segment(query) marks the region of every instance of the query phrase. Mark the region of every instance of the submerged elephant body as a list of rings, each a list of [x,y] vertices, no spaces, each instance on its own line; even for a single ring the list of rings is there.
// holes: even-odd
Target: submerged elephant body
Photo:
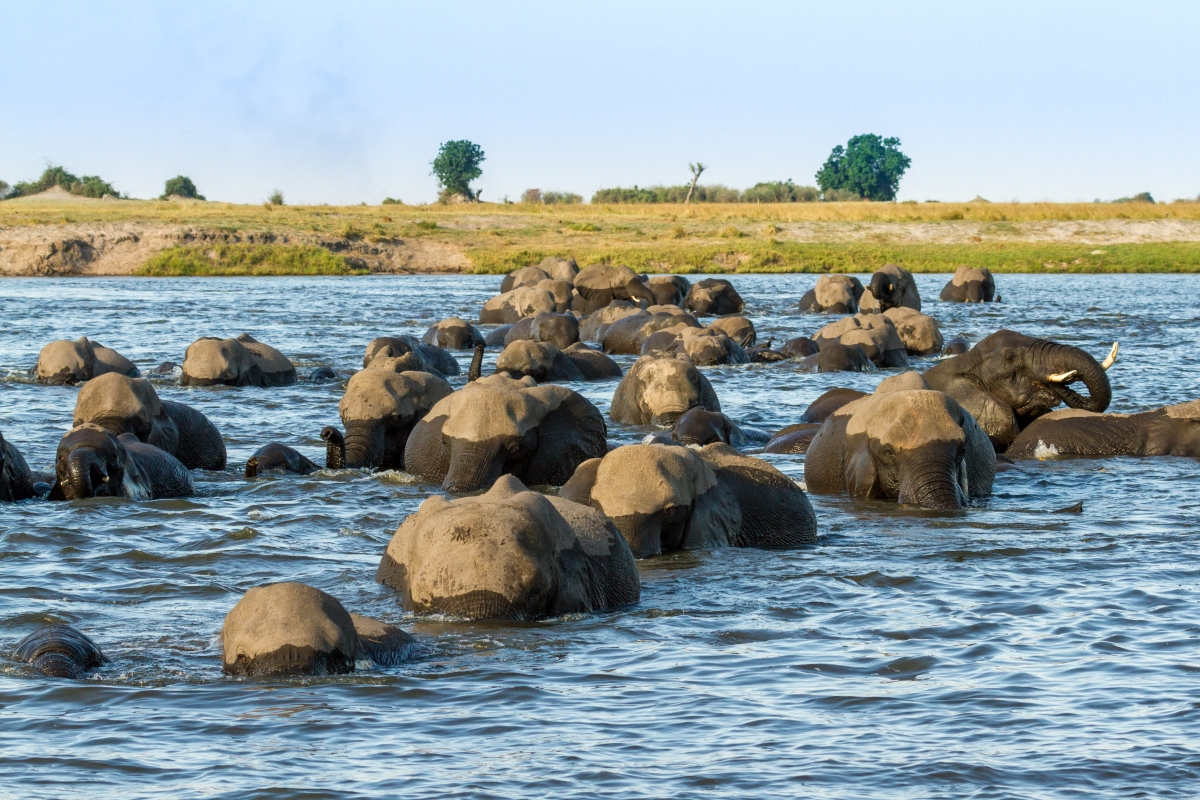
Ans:
[[[248,459],[245,471],[245,477],[250,478],[256,477],[264,472],[288,472],[302,475],[306,475],[320,469],[315,463],[291,447],[275,442],[271,442],[261,447]]]
[[[860,310],[864,313],[882,313],[894,308],[906,307],[919,312],[921,308],[921,299],[914,279],[911,273],[895,264],[889,264],[874,273],[860,300]]]
[[[858,278],[846,275],[824,275],[817,279],[817,284],[803,295],[799,303],[799,310],[803,313],[822,313],[852,315],[859,313],[859,302],[865,290]]]
[[[728,280],[716,278],[708,278],[691,285],[687,293],[684,304],[685,308],[699,315],[714,315],[721,316],[741,313],[745,307],[744,301],[733,286]]]
[[[131,432],[114,436],[107,430],[95,424],[86,423],[70,430],[59,443],[55,461],[56,483],[50,495],[51,499],[75,500],[96,497],[115,497],[136,500],[149,500],[190,496],[194,492],[191,474],[178,459],[159,448],[139,441]]]
[[[101,666],[106,660],[99,646],[85,634],[66,624],[52,624],[43,627],[21,640],[16,647],[12,656],[14,660],[30,664],[36,671],[45,676],[78,680],[90,670]]]
[[[18,449],[0,435],[0,502],[15,502],[35,497],[37,493],[34,486],[35,478],[26,461]]]
[[[421,339],[423,344],[451,350],[471,350],[478,345],[486,344],[482,334],[470,323],[458,317],[451,317],[443,320],[430,327]]]
[[[430,497],[398,527],[380,563],[376,578],[399,592],[404,608],[421,612],[439,612],[475,619],[534,619],[571,613],[586,613],[637,603],[641,591],[634,557],[613,523],[591,507],[530,491],[512,475],[499,477],[485,495],[450,500],[440,496]]]
[[[270,387],[294,384],[296,380],[296,372],[293,363],[277,350],[256,340],[244,332],[235,338],[223,339],[204,337],[191,344],[187,349],[182,367],[181,384],[199,386],[217,385]]]
[[[405,468],[405,449],[414,426],[437,403],[453,391],[447,382],[433,374],[415,371],[393,372],[388,370],[367,368],[353,375],[339,404],[339,413],[345,429],[344,435],[333,427],[325,427],[320,433],[327,446],[327,467],[332,469],[349,468],[365,468],[387,470],[401,470]]]
[[[995,282],[992,274],[988,268],[974,268],[961,265],[940,292],[940,300],[944,302],[993,302],[995,298]]]
[[[1105,457],[1122,455],[1135,456],[1200,456],[1200,399],[1136,414],[1102,414],[1073,409],[1054,411],[1035,420],[1020,432],[1005,452],[1013,459],[1048,458],[1062,456]]]
[[[664,425],[672,424],[689,409],[699,407],[715,412],[721,411],[719,401],[709,381],[686,357],[663,357],[642,356],[630,369],[616,389],[610,408],[610,415],[614,421],[627,424],[643,425],[647,424]]]
[[[829,343],[838,343],[848,347],[859,346],[870,361],[879,368],[905,368],[909,366],[906,347],[900,339],[893,321],[884,314],[861,313],[851,317],[845,317],[823,327],[811,338],[823,351]]]
[[[574,278],[573,284],[574,294],[571,305],[571,309],[585,316],[605,307],[616,301],[628,301],[635,304],[643,303],[647,306],[656,304],[657,300],[654,294],[631,269],[625,266],[600,264],[584,267]]]
[[[135,365],[116,351],[91,341],[86,336],[76,340],[58,340],[45,345],[39,354],[35,371],[38,382],[56,385],[73,385],[113,371],[128,377],[139,377],[140,373]]]
[[[422,343],[414,337],[406,335],[398,337],[379,337],[369,343],[364,353],[363,368],[383,369],[395,372],[413,371],[430,373],[440,377],[452,376],[460,374],[460,367],[457,361],[449,352],[438,346]]]

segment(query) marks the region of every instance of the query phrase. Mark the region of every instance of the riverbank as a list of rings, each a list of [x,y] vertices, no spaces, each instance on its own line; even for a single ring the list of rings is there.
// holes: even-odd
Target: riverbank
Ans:
[[[170,275],[237,275],[507,272],[553,255],[574,256],[581,264],[607,261],[653,272],[871,272],[882,263],[895,262],[914,272],[951,272],[962,263],[988,267],[996,272],[1200,272],[1200,204],[799,203],[795,204],[555,206],[480,204],[452,206],[265,206],[183,201],[40,200],[36,197],[0,202],[0,276]]]

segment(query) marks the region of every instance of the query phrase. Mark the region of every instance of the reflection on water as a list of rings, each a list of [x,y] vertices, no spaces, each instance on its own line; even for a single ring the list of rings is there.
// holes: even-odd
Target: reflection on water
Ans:
[[[1197,462],[1188,458],[1080,460],[1025,465],[997,476],[995,496],[978,509],[939,515],[835,497],[813,497],[822,536],[818,546],[790,552],[735,550],[683,553],[642,562],[642,602],[619,612],[513,625],[412,617],[372,576],[396,524],[434,490],[406,475],[352,471],[244,480],[240,468],[262,442],[282,440],[324,464],[320,428],[336,422],[342,385],[301,383],[281,389],[184,388],[156,378],[160,395],[192,404],[209,416],[226,437],[231,467],[223,474],[196,473],[197,497],[139,504],[109,500],[0,506],[0,651],[45,621],[70,621],[97,639],[112,661],[85,682],[48,681],[0,659],[0,786],[52,797],[82,783],[93,796],[232,795],[274,787],[315,797],[361,793],[472,796],[948,796],[1191,795],[1200,772],[1200,564],[1195,557]],[[17,280],[0,281],[0,430],[39,469],[50,469],[57,441],[70,424],[77,389],[33,385],[26,374],[44,342],[87,335],[149,368],[181,356],[197,336],[249,333],[289,354],[301,375],[324,363],[348,376],[375,335],[418,332],[447,315],[473,317],[500,279],[470,276],[331,279]],[[980,337],[1002,326],[1079,345],[1099,356],[1120,339],[1112,411],[1131,411],[1200,397],[1200,317],[1187,276],[999,276],[1002,303],[984,307],[936,303],[945,276],[917,276],[922,295],[945,335]],[[416,659],[401,666],[344,677],[280,681],[223,678],[217,634],[224,615],[247,588],[280,578],[304,581],[331,592],[353,610],[402,625],[421,641]],[[743,424],[771,431],[795,421],[806,404],[832,385],[871,389],[880,375],[808,375],[785,363],[707,369],[726,412]],[[810,334],[827,320],[793,313],[815,276],[736,276],[761,338]],[[605,411],[616,382],[575,386]],[[767,456],[779,469],[802,480],[802,456]],[[610,424],[610,438],[631,442],[646,432]],[[1049,514],[1082,499],[1083,515]]]

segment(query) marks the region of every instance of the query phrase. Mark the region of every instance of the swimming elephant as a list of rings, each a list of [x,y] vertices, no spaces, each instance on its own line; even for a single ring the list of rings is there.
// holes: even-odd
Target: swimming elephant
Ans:
[[[539,387],[531,377],[515,380],[501,374],[478,379],[438,401],[413,428],[404,452],[406,471],[440,485],[450,493],[466,493],[490,486],[502,474],[512,474],[528,485],[561,485],[572,475],[578,463],[607,452],[607,430],[601,413],[590,401],[566,387],[548,384]]]
[[[682,306],[684,302],[691,285],[688,279],[679,275],[667,275],[663,276],[650,276],[645,282],[647,286],[654,295],[656,305],[667,305]]]
[[[1033,421],[1019,433],[1005,452],[1012,459],[1049,458],[1059,456],[1103,457],[1120,455],[1137,456],[1200,456],[1200,399],[1134,414],[1102,414],[1073,409],[1053,411]]]
[[[854,316],[840,319],[825,326],[812,336],[812,340],[823,350],[828,342],[836,342],[848,346],[859,345],[867,357],[879,368],[907,368],[909,364],[906,348],[901,340],[891,319],[883,314],[860,313]]]
[[[921,311],[921,299],[914,279],[911,273],[895,264],[889,264],[874,273],[859,302],[860,311],[864,313],[881,313],[893,308],[906,307],[917,311]]]
[[[709,381],[687,357],[661,358],[642,356],[629,370],[615,391],[610,408],[610,416],[615,422],[637,425],[670,425],[690,408],[701,407],[717,413],[721,410],[719,401]]]
[[[941,352],[942,356],[950,356],[961,355],[971,349],[970,343],[964,338],[960,336],[953,338],[946,342]]]
[[[699,315],[714,315],[721,316],[741,313],[745,306],[744,301],[733,286],[728,280],[716,278],[708,278],[691,285],[687,293],[684,304],[685,308]]]
[[[738,315],[732,315],[719,318],[710,323],[706,328],[724,333],[744,348],[751,348],[756,344],[757,336],[755,328],[751,320],[744,316]]]
[[[146,379],[132,379],[116,373],[107,373],[86,383],[78,394],[73,422],[74,428],[90,422],[98,425],[116,436],[128,432],[144,443],[153,445],[174,456],[188,469],[223,470],[226,465],[226,449],[220,433],[202,413],[182,403],[160,400],[152,384]]]
[[[551,279],[550,274],[536,266],[528,266],[506,274],[502,279],[499,291],[502,294],[527,286],[535,286],[542,281]]]
[[[264,472],[273,471],[279,471],[307,475],[320,469],[315,463],[291,447],[275,442],[271,442],[261,447],[248,459],[244,473],[246,478],[254,478]]]
[[[802,297],[799,303],[799,309],[802,313],[859,314],[859,301],[865,290],[857,276],[840,275],[824,275],[819,278],[814,288],[807,291]]]
[[[570,313],[553,313],[543,312],[534,316],[530,324],[530,339],[536,342],[544,342],[552,344],[563,350],[580,341],[578,319]]]
[[[657,301],[653,293],[628,266],[599,264],[583,267],[575,277],[573,283],[576,296],[572,299],[571,309],[585,316],[618,300],[629,301],[636,303],[643,302],[647,305],[654,305]]]
[[[1072,408],[1101,413],[1108,407],[1112,392],[1106,371],[1116,360],[1118,348],[1115,344],[1108,358],[1101,364],[1081,348],[1027,336],[1013,331],[1001,330],[982,339],[967,353],[947,359],[925,372],[924,376],[930,387],[954,397],[976,420],[989,437],[998,452],[1002,452],[1029,423],[1063,403]],[[1077,380],[1085,385],[1089,394],[1085,398],[1069,387]]]
[[[502,475],[482,495],[451,500],[441,496],[430,497],[401,523],[389,544],[377,571],[377,580],[399,591],[403,608],[420,612],[435,612],[475,619],[528,620],[574,613],[588,613],[634,604],[640,598],[640,583],[633,555],[612,522],[591,507],[530,491],[514,476]]]
[[[905,306],[898,306],[884,311],[883,315],[892,321],[899,339],[909,355],[923,356],[939,353],[944,345],[944,338],[936,321],[931,317]]]
[[[801,336],[786,341],[780,348],[780,352],[788,359],[797,358],[803,358],[818,353],[820,349],[817,343],[810,338]]]
[[[532,316],[539,312],[554,312],[559,310],[559,304],[553,292],[539,284],[535,286],[523,286],[493,297],[486,301],[481,310],[479,319],[482,324],[512,324],[523,318]]]
[[[371,618],[349,613],[337,599],[313,587],[295,581],[261,585],[250,589],[226,616],[221,631],[223,671],[231,675],[320,675],[353,673],[359,661],[369,660],[378,666],[391,666],[405,659],[413,646],[413,638],[400,629]]]
[[[953,276],[942,289],[939,300],[946,302],[993,302],[995,298],[995,282],[992,274],[988,268],[975,268],[963,265],[957,268]]]
[[[991,443],[970,414],[951,397],[939,391],[909,390],[870,395],[841,407],[827,419],[808,447],[805,465],[805,479],[809,492],[828,494],[846,493],[860,499],[886,499],[933,509],[950,509],[966,507],[969,498],[990,495],[997,461]]]
[[[868,395],[868,393],[848,388],[836,387],[823,393],[806,408],[801,417],[801,423],[822,423],[837,410],[849,403]]]
[[[803,359],[796,368],[800,371],[820,373],[837,372],[873,372],[878,370],[867,356],[862,346],[857,344],[848,346],[836,341],[825,340],[822,344],[818,352]]]
[[[602,458],[583,463],[559,494],[563,498],[595,507],[611,520],[628,543],[635,557],[642,558],[676,550],[734,546],[755,547],[789,547],[816,541],[816,519],[805,493],[792,481],[761,460],[743,456],[722,442],[695,449],[661,444],[643,444],[618,447]]]
[[[495,372],[516,379],[528,376],[540,383],[550,381],[584,381],[583,373],[568,355],[553,344],[526,340],[519,340],[507,345],[502,353],[497,357]]]
[[[308,377],[310,381],[316,383],[323,383],[337,380],[339,375],[331,368],[327,366],[318,366],[312,370]]]
[[[745,446],[746,438],[741,428],[726,415],[718,411],[710,411],[701,407],[693,407],[683,414],[676,420],[672,433],[673,439],[681,444],[703,446],[719,442],[738,448]]]
[[[204,337],[192,343],[187,349],[182,367],[181,385],[202,386],[216,385],[269,387],[294,384],[296,380],[296,372],[292,362],[276,349],[259,342],[244,332],[235,338],[223,339]]]
[[[16,647],[12,656],[13,660],[30,664],[36,671],[45,676],[78,680],[90,670],[101,666],[106,660],[99,646],[87,636],[69,625],[58,623],[44,626],[21,640]]]
[[[431,373],[440,377],[452,376],[460,374],[460,367],[454,356],[441,347],[423,343],[412,336],[404,335],[397,337],[380,337],[373,340],[367,345],[363,360],[363,369],[369,368],[375,359],[400,359],[387,367],[391,372],[414,371]]]
[[[738,343],[720,330],[712,328],[692,328],[681,325],[661,330],[647,337],[643,343],[641,353],[658,357],[685,356],[698,366],[706,366],[749,363],[750,358]]]
[[[178,459],[158,447],[141,442],[131,432],[116,436],[98,425],[85,423],[66,433],[57,448],[55,463],[56,481],[48,497],[53,500],[73,500],[97,497],[113,497],[140,501],[191,496],[194,490],[190,472]]]
[[[74,385],[109,372],[115,372],[131,377],[140,377],[139,370],[134,364],[114,350],[91,341],[86,336],[75,340],[58,340],[45,345],[40,352],[35,371],[38,382],[56,385]]]
[[[798,423],[784,427],[774,434],[763,448],[763,453],[786,454],[801,454],[806,453],[811,445],[812,440],[819,431],[823,423]]]
[[[691,314],[680,314],[662,313],[652,314],[647,311],[643,311],[630,315],[624,316],[611,322],[599,332],[599,341],[604,352],[612,354],[641,354],[647,339],[655,333],[670,328],[677,331],[685,327],[701,328],[699,323]]]
[[[38,494],[34,486],[36,479],[23,456],[17,448],[0,435],[0,502],[16,502],[34,497]]]
[[[483,335],[470,323],[458,317],[453,317],[442,320],[430,327],[421,339],[423,344],[451,350],[472,350],[475,346],[486,343]]]
[[[453,389],[445,380],[431,373],[415,371],[393,372],[381,369],[365,369],[352,376],[338,407],[345,430],[344,435],[334,427],[324,427],[320,433],[327,446],[326,465],[329,469],[364,468],[384,470],[405,470],[405,449],[414,427],[438,402],[452,393]]]
[[[642,313],[643,309],[627,301],[614,301],[614,302],[583,317],[580,321],[580,341],[588,341],[599,342],[602,335],[612,323],[627,316],[638,315]]]
[[[623,374],[621,367],[609,356],[579,341],[563,351],[567,356],[581,372],[584,380],[599,380],[613,378],[621,378]]]
[[[549,279],[573,284],[575,278],[580,271],[575,259],[551,256],[544,258],[536,267],[546,273]]]

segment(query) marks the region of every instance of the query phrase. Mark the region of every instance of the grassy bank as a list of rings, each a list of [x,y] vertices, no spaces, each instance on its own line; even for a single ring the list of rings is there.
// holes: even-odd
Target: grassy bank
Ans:
[[[350,265],[345,258],[319,246],[234,244],[211,247],[177,247],[162,251],[148,260],[135,274],[143,276],[226,276],[343,275],[366,274],[368,270]]]

